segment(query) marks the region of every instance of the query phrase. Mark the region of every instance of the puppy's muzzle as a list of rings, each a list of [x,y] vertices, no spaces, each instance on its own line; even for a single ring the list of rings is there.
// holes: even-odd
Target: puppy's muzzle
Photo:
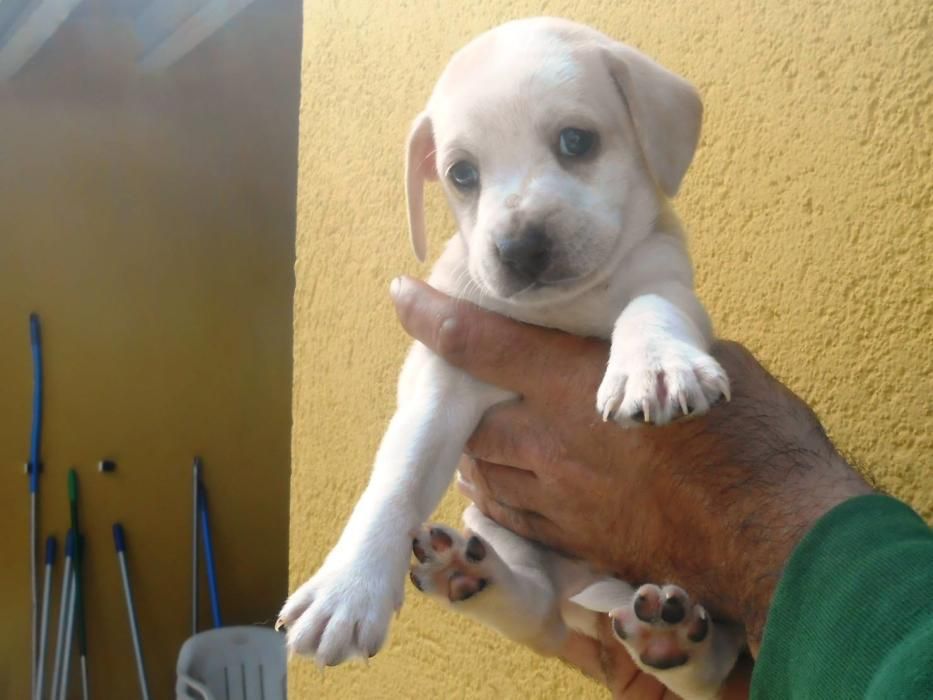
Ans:
[[[530,283],[535,282],[548,267],[551,261],[551,253],[552,243],[541,226],[531,226],[523,229],[496,242],[496,251],[500,261],[510,272]]]

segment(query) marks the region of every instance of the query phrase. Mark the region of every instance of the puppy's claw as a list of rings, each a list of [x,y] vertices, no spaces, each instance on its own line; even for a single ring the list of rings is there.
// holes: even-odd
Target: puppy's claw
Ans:
[[[716,361],[699,349],[677,339],[663,338],[644,345],[620,350],[616,348],[611,352],[609,366],[597,393],[597,407],[605,420],[612,419],[624,425],[633,421],[662,426],[678,416],[678,406],[684,416],[702,415],[719,396],[730,398],[728,378]]]
[[[717,385],[727,402],[731,402],[731,389],[728,381],[724,378],[718,378]]]
[[[602,413],[602,418],[603,422],[608,422],[612,418],[614,411],[614,405],[611,401],[604,406]]]
[[[279,631],[287,631],[285,621],[281,617],[276,620],[274,627],[274,630],[278,632]]]

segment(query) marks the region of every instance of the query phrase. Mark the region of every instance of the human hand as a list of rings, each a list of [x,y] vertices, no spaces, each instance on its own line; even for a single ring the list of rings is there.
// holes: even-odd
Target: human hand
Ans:
[[[487,515],[520,534],[590,562],[627,580],[677,582],[714,614],[745,625],[753,653],[757,650],[774,587],[794,546],[819,517],[841,501],[871,490],[834,450],[811,409],[763,369],[747,350],[734,343],[718,343],[712,353],[730,375],[732,401],[714,406],[707,415],[666,425],[625,429],[601,420],[593,406],[608,354],[607,343],[522,324],[446,296],[415,280],[401,279],[392,287],[398,313],[405,330],[453,364],[487,382],[519,393],[522,399],[490,410],[466,447],[472,458],[463,462],[461,488]]]
[[[598,637],[594,639],[576,632],[570,633],[560,654],[561,658],[610,690],[613,700],[677,700],[678,696],[664,686],[656,677],[644,672],[635,664],[627,651],[612,635],[609,616],[600,616],[597,625]],[[749,696],[752,667],[751,658],[742,655],[720,691],[720,700],[742,700]]]

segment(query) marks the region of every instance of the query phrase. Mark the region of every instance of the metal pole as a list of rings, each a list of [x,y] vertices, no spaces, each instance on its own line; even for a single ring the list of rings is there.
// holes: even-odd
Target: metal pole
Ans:
[[[31,490],[30,495],[30,565],[31,587],[31,622],[32,634],[31,657],[32,691],[34,695],[37,688],[37,663],[38,641],[38,609],[37,554],[36,547],[38,535],[37,526],[37,493]],[[31,465],[30,469],[36,469]]]
[[[113,525],[113,534],[123,585],[127,607],[129,621],[135,656],[141,691],[141,697],[145,700],[150,700],[149,692],[142,652],[141,643],[126,560],[124,532],[121,524],[117,523]]]
[[[74,623],[77,599],[76,595],[77,579],[76,573],[73,566],[70,581],[69,611],[68,609],[64,641],[64,650],[62,660],[62,671],[60,685],[57,696],[58,700],[67,700],[68,689],[69,685],[72,651],[72,645],[74,634]]]
[[[50,690],[50,697],[55,699],[60,682],[62,655],[65,638],[65,627],[70,606],[70,597],[72,574],[72,561],[74,546],[74,532],[69,530],[66,537],[65,557],[59,614],[53,670],[52,683]]]
[[[85,653],[80,656],[80,665],[82,689],[82,696],[84,700],[88,700],[89,696],[88,676],[87,667],[87,657]]]
[[[49,536],[46,541],[45,560],[45,576],[43,586],[43,590],[39,640],[39,653],[37,665],[37,674],[36,689],[34,700],[42,700],[44,685],[45,666],[48,637],[48,628],[50,613],[52,586],[52,576],[57,546],[57,542],[54,536]]]

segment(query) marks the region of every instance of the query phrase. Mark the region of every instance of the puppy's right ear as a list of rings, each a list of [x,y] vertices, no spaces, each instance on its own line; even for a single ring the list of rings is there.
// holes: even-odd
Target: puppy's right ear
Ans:
[[[427,251],[424,208],[424,180],[436,180],[437,176],[432,122],[427,112],[422,112],[414,121],[408,139],[406,165],[406,190],[410,238],[415,255],[421,263],[425,260]]]

